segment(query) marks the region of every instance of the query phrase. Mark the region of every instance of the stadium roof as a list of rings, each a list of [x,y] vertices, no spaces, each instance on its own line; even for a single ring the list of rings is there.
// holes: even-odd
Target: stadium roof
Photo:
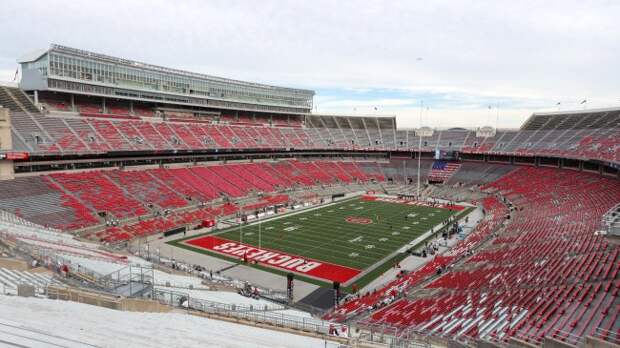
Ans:
[[[612,107],[610,108],[588,109],[564,111],[542,112],[535,112],[521,125],[521,130],[551,129],[586,128],[600,128],[617,127],[620,121],[620,107]]]
[[[47,53],[49,51],[46,49],[37,49],[39,50],[32,51],[23,55],[23,56],[18,59],[17,58],[17,63],[23,63],[32,62],[37,60]]]

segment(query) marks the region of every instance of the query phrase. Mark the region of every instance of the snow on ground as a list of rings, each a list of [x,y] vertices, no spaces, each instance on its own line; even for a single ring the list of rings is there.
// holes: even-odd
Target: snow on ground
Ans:
[[[287,309],[285,310],[275,311],[276,313],[283,314],[286,316],[294,316],[306,318],[313,318],[311,314],[310,313],[292,309]]]
[[[169,274],[165,272],[157,270],[154,270],[154,281],[156,285],[164,286],[168,283],[174,287],[187,288],[191,285],[193,288],[198,289],[202,288],[204,289],[208,289],[208,286],[202,284],[202,279],[197,277],[181,275]]]
[[[156,286],[156,289],[170,290],[189,294],[190,298],[203,300],[226,304],[233,304],[247,306],[252,306],[258,309],[263,309],[266,305],[268,309],[283,309],[284,306],[266,300],[247,297],[240,295],[234,292],[220,291],[192,290],[181,289],[180,290]]]
[[[53,250],[66,261],[75,266],[80,265],[84,270],[93,271],[102,276],[117,272],[123,276],[129,273],[128,265],[153,266],[150,262],[138,257],[132,256],[123,257],[112,253],[101,251],[96,244],[74,240],[72,236],[43,228],[19,226],[8,222],[0,221],[0,226],[6,226],[9,232],[24,242],[49,250]],[[210,288],[202,283],[202,279],[194,276],[170,274],[159,270],[153,270],[155,288],[165,290],[189,294],[191,298],[198,299],[230,305],[234,304],[264,309],[266,305],[270,309],[301,317],[310,317],[309,313],[293,310],[284,310],[285,306],[262,299],[257,300],[242,296],[234,292],[216,291],[206,291]],[[189,289],[190,285],[193,289]]]
[[[59,254],[65,259],[71,262],[71,264],[79,265],[89,270],[96,272],[101,275],[107,275],[125,268],[129,265],[122,263],[111,262],[97,259],[94,259],[72,255],[63,254]]]
[[[130,257],[127,264],[102,260],[88,258],[71,255],[63,255],[63,258],[67,259],[73,264],[79,265],[85,268],[96,272],[102,275],[106,275],[111,273],[120,271],[123,274],[128,274],[129,272],[128,266],[153,266],[150,262],[144,260],[136,257]],[[153,270],[153,275],[155,280],[155,284],[165,286],[168,282],[171,287],[188,288],[191,286],[195,288],[206,288],[208,287],[202,284],[202,279],[194,276],[180,275],[171,274],[157,270]]]
[[[13,222],[4,220],[0,220],[0,226],[2,230],[6,230],[10,234],[17,236],[26,237],[35,237],[51,241],[71,243],[76,242],[71,235],[52,230],[34,226],[26,225],[17,222]]]
[[[218,347],[242,348],[249,347],[266,347],[317,348],[326,346],[324,340],[193,316],[180,313],[146,313],[124,312],[72,302],[43,299],[0,296],[0,347],[4,344],[33,347],[48,347],[54,344],[67,347]],[[327,346],[336,346],[328,342]]]
[[[187,290],[183,289],[179,290],[156,286],[156,289],[163,290],[170,290],[181,293],[188,294],[191,299],[196,299],[214,302],[221,304],[235,305],[247,307],[251,307],[257,312],[265,310],[275,313],[287,316],[293,316],[299,318],[313,318],[310,313],[292,309],[286,309],[287,307],[283,305],[263,299],[256,299],[240,295],[234,292],[220,291],[194,290]]]
[[[220,291],[208,291],[208,286],[202,284],[202,279],[197,277],[191,276],[169,274],[158,270],[153,270],[154,278],[155,288],[175,292],[189,294],[190,298],[199,299],[224,304],[250,306],[261,309],[266,306],[270,309],[283,309],[283,306],[263,299],[257,300],[240,295],[234,292]],[[64,255],[65,258],[76,264],[104,275],[117,271],[128,273],[127,265],[91,259],[68,255]],[[309,314],[304,312],[291,310],[289,314],[304,317],[309,317]],[[142,259],[132,258],[132,265],[136,259],[140,261],[145,265],[150,264]],[[191,284],[193,289],[188,289]],[[168,283],[170,287],[165,286]]]

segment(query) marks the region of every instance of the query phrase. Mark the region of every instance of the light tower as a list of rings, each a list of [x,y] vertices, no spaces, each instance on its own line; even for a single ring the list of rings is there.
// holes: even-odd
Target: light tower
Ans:
[[[420,185],[421,163],[421,155],[422,137],[431,137],[433,134],[433,130],[429,127],[422,127],[422,115],[424,107],[424,103],[425,102],[421,101],[420,106],[419,123],[419,127],[415,131],[416,136],[419,138],[418,149],[418,163],[417,178],[417,182],[416,195],[417,199],[420,199]]]

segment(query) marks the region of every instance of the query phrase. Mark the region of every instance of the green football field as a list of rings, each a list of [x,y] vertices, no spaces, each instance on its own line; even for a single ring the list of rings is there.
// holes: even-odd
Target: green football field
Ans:
[[[240,257],[231,257],[215,253],[206,240],[201,246],[191,243],[212,235],[218,239],[269,250],[359,270],[363,279],[359,284],[364,284],[378,276],[403,256],[386,259],[390,255],[458,212],[446,209],[355,198],[308,210],[293,212],[256,223],[231,228],[169,242],[170,244],[198,252],[222,257],[239,262]],[[262,264],[257,267],[277,272],[281,271]],[[369,275],[365,273],[371,266],[374,270]]]
[[[364,270],[445,220],[454,213],[450,210],[375,201],[364,201],[359,198],[325,207],[269,220],[260,224],[261,247],[358,269]],[[218,237],[255,246],[259,246],[259,223],[253,225],[233,228],[216,235]],[[372,223],[364,224],[346,222],[348,217],[360,217],[370,219]]]

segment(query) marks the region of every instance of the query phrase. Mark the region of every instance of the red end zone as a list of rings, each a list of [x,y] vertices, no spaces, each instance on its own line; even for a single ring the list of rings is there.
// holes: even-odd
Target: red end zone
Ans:
[[[361,270],[310,259],[288,254],[282,252],[266,249],[261,249],[248,245],[242,244],[213,236],[207,236],[185,241],[184,243],[209,250],[217,253],[239,259],[244,259],[244,254],[248,262],[254,261],[262,265],[313,277],[328,281],[344,283],[361,273]]]
[[[393,198],[388,198],[380,197],[369,195],[365,195],[361,198],[366,201],[379,201],[398,204],[412,205],[417,206],[421,206],[446,209],[454,211],[461,211],[465,209],[465,206],[454,205],[450,206],[450,205],[441,204],[433,205],[427,202],[416,201],[408,200]]]

